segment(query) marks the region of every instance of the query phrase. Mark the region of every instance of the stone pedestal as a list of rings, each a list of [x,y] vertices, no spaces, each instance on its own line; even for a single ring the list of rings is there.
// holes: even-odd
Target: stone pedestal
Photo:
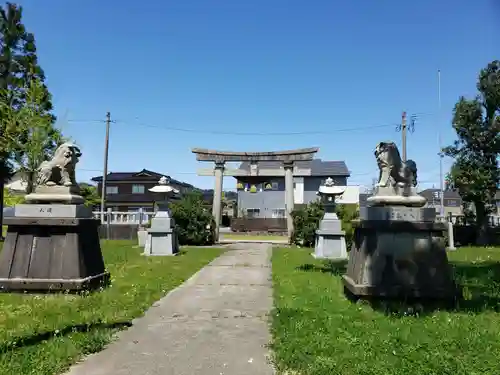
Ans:
[[[354,222],[354,233],[353,246],[350,252],[347,273],[343,277],[344,285],[349,292],[358,297],[421,298],[452,300],[456,298],[458,290],[453,280],[453,274],[446,255],[444,234],[447,229],[446,224],[434,222],[435,210],[399,206],[397,207],[369,207],[361,210],[361,220]]]
[[[151,222],[151,228],[148,229],[148,237],[145,244],[144,255],[152,256],[156,255],[161,256],[177,255],[179,251],[179,246],[177,237],[174,228],[174,221],[170,216],[168,209],[163,209],[157,212]]]
[[[74,291],[98,288],[108,283],[110,275],[105,269],[101,251],[98,230],[100,223],[99,219],[93,219],[91,210],[83,205],[45,204],[24,204],[15,206],[14,215],[4,217],[4,224],[8,226],[7,236],[0,257],[0,291]]]
[[[26,195],[25,200],[28,203],[38,203],[47,204],[58,203],[79,205],[84,203],[84,198],[80,194],[80,190],[77,185],[67,186],[59,186],[61,185],[49,186],[42,185],[36,187],[34,192],[30,194]]]
[[[427,201],[425,197],[419,195],[414,187],[408,186],[401,187],[396,185],[397,186],[376,187],[373,195],[367,198],[367,203],[372,206],[394,206],[417,207],[423,207]]]
[[[316,258],[321,259],[327,259],[342,260],[347,259],[347,253],[345,237],[345,233],[341,228],[341,222],[335,213],[331,212],[327,212],[320,223],[319,228],[316,232],[315,252],[311,255]]]

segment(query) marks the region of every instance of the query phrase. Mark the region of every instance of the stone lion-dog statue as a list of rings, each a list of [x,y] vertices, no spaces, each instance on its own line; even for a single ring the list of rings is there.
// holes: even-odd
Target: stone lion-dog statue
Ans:
[[[37,185],[56,186],[54,185],[71,186],[76,185],[75,172],[75,168],[82,154],[79,147],[72,143],[67,142],[60,145],[56,150],[52,159],[51,160],[42,162],[37,171],[38,172],[37,181]]]
[[[411,186],[415,187],[417,184],[417,168],[416,163],[412,160],[402,161],[399,151],[395,143],[391,141],[385,141],[379,143],[376,147],[374,152],[379,169],[379,179],[377,186],[382,187],[386,187],[390,184],[394,187],[402,187]]]

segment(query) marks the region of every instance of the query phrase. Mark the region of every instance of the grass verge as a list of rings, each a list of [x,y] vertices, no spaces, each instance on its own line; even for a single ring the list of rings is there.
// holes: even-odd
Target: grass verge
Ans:
[[[0,374],[35,375],[52,375],[61,373],[82,356],[101,350],[110,341],[117,330],[130,326],[132,319],[142,315],[154,302],[179,285],[221,253],[222,249],[210,248],[197,249],[193,248],[183,249],[182,254],[176,257],[145,257],[140,254],[140,248],[134,248],[130,241],[103,241],[102,249],[106,265],[112,275],[112,285],[105,290],[81,296],[64,294],[54,295],[0,294]]]
[[[313,260],[310,249],[276,249],[273,253],[273,275],[275,308],[272,325],[274,357],[280,374],[404,375],[408,374],[447,375],[498,374],[500,351],[500,276],[500,249],[462,248],[448,255],[453,265],[456,279],[464,288],[465,301],[453,311],[421,311],[419,315],[407,310],[398,314],[375,310],[363,302],[353,303],[344,298],[341,276],[345,271],[345,265]]]

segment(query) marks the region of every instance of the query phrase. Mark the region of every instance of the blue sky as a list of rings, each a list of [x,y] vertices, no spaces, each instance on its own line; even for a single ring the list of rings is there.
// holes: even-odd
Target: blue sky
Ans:
[[[24,23],[36,36],[41,64],[46,73],[60,127],[82,147],[83,155],[77,176],[82,182],[102,173],[105,126],[101,121],[108,110],[116,123],[112,123],[109,156],[109,171],[138,171],[145,168],[206,188],[212,188],[213,178],[196,176],[196,169],[211,166],[197,162],[189,149],[196,147],[227,150],[262,151],[319,146],[319,158],[345,161],[352,172],[349,184],[369,184],[378,173],[372,150],[380,140],[400,141],[401,134],[394,131],[404,109],[410,114],[420,114],[413,133],[408,136],[408,155],[417,162],[422,186],[439,185],[439,171],[437,133],[441,127],[445,145],[453,141],[454,133],[450,123],[453,106],[460,95],[474,97],[477,74],[489,61],[500,58],[500,45],[496,38],[500,32],[500,5],[493,0],[429,0],[411,1],[389,0],[310,1],[286,0],[198,0],[110,1],[27,0],[18,2],[24,7]],[[241,133],[303,133],[296,135],[260,135],[210,134],[211,131]],[[437,69],[442,71],[442,110],[438,111]],[[225,188],[235,188],[234,178],[225,178]]]

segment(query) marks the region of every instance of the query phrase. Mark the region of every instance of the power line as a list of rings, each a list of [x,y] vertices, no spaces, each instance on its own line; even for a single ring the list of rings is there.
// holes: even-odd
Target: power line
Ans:
[[[291,132],[240,132],[228,131],[206,130],[200,130],[184,128],[172,127],[163,127],[145,124],[141,124],[141,126],[149,127],[154,128],[159,128],[167,130],[174,131],[203,134],[224,135],[247,136],[285,136],[308,135],[313,135],[328,134],[340,132],[346,132],[364,130],[380,128],[391,127],[395,124],[387,125],[382,125],[359,127],[355,127],[339,129],[333,129],[329,131],[313,131]]]
[[[341,132],[362,131],[372,129],[387,128],[396,126],[399,124],[372,125],[328,130],[318,130],[295,132],[241,132],[229,131],[207,130],[200,130],[196,129],[167,126],[162,126],[143,123],[142,122],[136,123],[127,122],[127,121],[114,120],[113,123],[121,123],[121,124],[159,129],[182,132],[203,134],[222,135],[249,136],[285,136],[308,135],[318,135],[323,134],[323,135]],[[84,120],[76,119],[74,120],[67,120],[67,122],[74,123],[86,123],[94,122],[105,123],[107,120]]]
[[[195,172],[171,172],[167,174],[174,175],[196,175],[199,173]],[[104,173],[103,172],[103,170],[97,169],[77,168],[76,169],[77,171],[94,172]],[[376,174],[375,173],[368,172],[364,173],[354,173],[350,175],[352,176],[363,176],[372,174]],[[223,176],[226,177],[231,177],[233,176]],[[233,177],[238,177],[239,176],[235,176]],[[112,173],[114,172],[110,172],[108,173]],[[205,176],[201,176],[199,177],[203,177]],[[122,173],[124,172],[119,172]]]

